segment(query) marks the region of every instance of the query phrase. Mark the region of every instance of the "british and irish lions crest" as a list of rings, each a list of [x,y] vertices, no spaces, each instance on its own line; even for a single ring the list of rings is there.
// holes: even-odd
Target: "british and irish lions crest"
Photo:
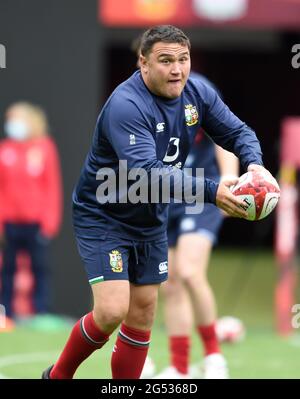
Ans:
[[[114,250],[109,253],[110,261],[110,265],[113,272],[115,272],[119,273],[123,271],[123,264],[122,257],[121,253],[117,250]]]
[[[194,106],[190,104],[186,105],[185,106],[185,118],[187,126],[191,126],[195,125],[198,121],[199,117],[198,112],[196,106]]]

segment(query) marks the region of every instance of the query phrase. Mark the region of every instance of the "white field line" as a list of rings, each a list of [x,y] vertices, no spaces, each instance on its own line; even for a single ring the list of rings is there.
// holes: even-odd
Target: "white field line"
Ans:
[[[8,366],[20,364],[25,364],[29,363],[42,362],[48,360],[53,360],[53,358],[57,358],[60,352],[56,351],[54,352],[39,352],[16,354],[4,356],[0,357],[0,369],[5,367]],[[13,378],[8,376],[7,376],[2,373],[0,373],[0,379],[6,379]]]

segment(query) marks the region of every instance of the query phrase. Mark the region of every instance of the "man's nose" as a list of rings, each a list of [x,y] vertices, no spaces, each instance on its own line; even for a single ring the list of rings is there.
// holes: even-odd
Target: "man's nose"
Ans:
[[[181,68],[180,63],[176,62],[174,63],[173,63],[171,71],[172,74],[176,75],[181,74]]]

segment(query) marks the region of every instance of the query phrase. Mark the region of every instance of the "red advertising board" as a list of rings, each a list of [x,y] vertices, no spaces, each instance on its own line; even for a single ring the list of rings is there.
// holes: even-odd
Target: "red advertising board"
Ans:
[[[121,26],[125,27],[140,26],[145,26],[168,23],[183,26],[232,26],[252,28],[286,28],[300,30],[300,0],[185,0],[99,0],[98,18],[101,23],[107,26]]]

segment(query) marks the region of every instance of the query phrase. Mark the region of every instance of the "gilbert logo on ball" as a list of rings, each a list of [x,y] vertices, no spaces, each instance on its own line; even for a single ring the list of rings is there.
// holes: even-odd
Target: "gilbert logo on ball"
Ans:
[[[262,219],[269,215],[273,211],[277,204],[280,197],[280,189],[276,180],[268,173],[251,171],[244,174],[240,177],[238,183],[230,188],[234,195],[239,197],[244,200],[245,205],[244,209],[248,212],[248,216],[247,220],[253,221]]]

